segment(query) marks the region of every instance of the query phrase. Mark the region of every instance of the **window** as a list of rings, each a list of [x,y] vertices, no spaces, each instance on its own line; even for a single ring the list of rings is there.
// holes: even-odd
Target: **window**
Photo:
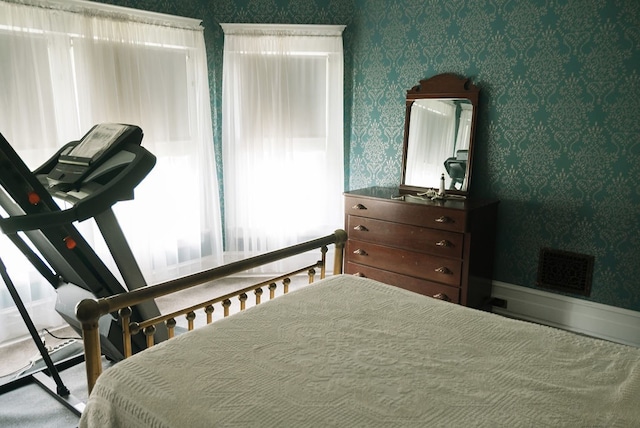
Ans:
[[[64,2],[43,2],[33,5],[0,2],[0,90],[0,130],[32,170],[48,159],[63,144],[79,138],[98,122],[130,123],[140,126],[144,132],[143,145],[157,157],[156,166],[136,190],[135,201],[117,203],[114,210],[148,283],[155,283],[218,264],[222,254],[221,219],[215,168],[207,67],[202,28],[197,20],[156,14],[94,3],[68,1]],[[0,253],[24,301],[35,305],[42,301],[56,299],[53,290],[33,269],[22,270],[29,265],[4,235],[0,235],[2,242]],[[117,276],[115,267],[97,229],[88,221],[77,226]],[[16,326],[1,319],[4,315],[11,316],[12,302],[6,289],[0,284],[0,342],[16,334]],[[33,313],[36,325],[50,326],[52,321],[39,309]]]
[[[329,233],[343,225],[342,194],[344,187],[343,138],[343,75],[342,26],[298,26],[222,24],[225,34],[223,73],[223,135],[226,253],[248,256],[256,252],[269,251]]]

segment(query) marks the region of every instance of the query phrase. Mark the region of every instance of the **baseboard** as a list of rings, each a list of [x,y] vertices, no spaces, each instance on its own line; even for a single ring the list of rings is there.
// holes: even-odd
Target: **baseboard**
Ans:
[[[620,308],[530,288],[510,284],[497,281],[493,281],[492,297],[506,301],[506,308],[494,307],[494,312],[500,314],[511,317],[539,323],[599,338],[633,346],[640,347],[640,312]]]

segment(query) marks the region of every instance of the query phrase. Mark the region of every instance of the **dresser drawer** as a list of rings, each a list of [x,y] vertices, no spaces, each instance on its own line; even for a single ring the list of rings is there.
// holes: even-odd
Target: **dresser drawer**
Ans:
[[[460,288],[449,286],[429,281],[395,273],[378,269],[368,266],[361,265],[354,263],[346,263],[345,268],[345,273],[349,274],[353,274],[375,280],[401,288],[428,296],[435,297],[455,303],[459,303],[460,299]]]
[[[433,228],[458,232],[466,232],[466,212],[463,210],[441,207],[434,205],[428,205],[424,203],[409,203],[402,201],[375,199],[346,195],[345,200],[345,214],[371,218]]]
[[[462,261],[458,259],[452,259],[428,255],[421,253],[375,244],[368,242],[349,239],[346,246],[346,261],[360,264],[411,276],[438,282],[453,286],[460,286]]]
[[[351,239],[381,244],[409,250],[413,250],[444,257],[462,258],[464,234],[441,230],[374,219],[356,216],[348,216],[347,223],[347,233]]]
[[[344,269],[346,273],[357,274],[426,295],[446,295],[451,302],[478,308],[485,307],[491,293],[498,200],[465,198],[449,198],[434,201],[400,194],[403,190],[396,187],[370,187],[345,192],[345,228],[348,234],[344,257]]]

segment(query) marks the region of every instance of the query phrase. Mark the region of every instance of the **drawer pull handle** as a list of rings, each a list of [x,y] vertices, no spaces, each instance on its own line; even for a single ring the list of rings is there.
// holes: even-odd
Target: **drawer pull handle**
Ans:
[[[365,250],[361,249],[356,249],[356,250],[352,252],[357,255],[366,256],[367,254],[367,252]]]
[[[440,217],[435,219],[435,222],[440,223],[452,223],[453,221],[450,217],[446,216],[442,216]]]
[[[436,272],[443,274],[445,274],[450,275],[454,273],[449,269],[447,267],[441,266],[443,267],[436,268],[435,271]]]
[[[354,230],[359,231],[368,231],[368,230],[365,226],[361,225],[358,225],[354,227]]]
[[[438,293],[434,295],[433,294],[433,298],[449,302],[451,302],[451,300],[446,294],[442,293]]]
[[[352,208],[356,210],[365,210],[368,208],[362,204],[357,204],[352,207]]]
[[[450,241],[446,240],[443,239],[435,244],[436,246],[443,247],[451,247],[452,245],[452,243]]]

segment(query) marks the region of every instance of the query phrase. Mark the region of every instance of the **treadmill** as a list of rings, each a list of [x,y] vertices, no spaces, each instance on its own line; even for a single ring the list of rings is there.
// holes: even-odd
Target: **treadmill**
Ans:
[[[0,218],[0,228],[57,291],[56,310],[68,324],[81,335],[81,326],[75,316],[75,306],[81,299],[106,297],[145,286],[146,282],[111,207],[119,201],[134,199],[134,189],[154,167],[157,158],[140,145],[144,134],[138,126],[113,123],[95,125],[81,140],[68,143],[39,168],[31,172],[5,138],[0,133],[0,205],[9,216]],[[107,314],[99,320],[102,353],[110,360],[119,361],[124,358],[122,328],[116,314]],[[118,280],[86,241],[72,223],[94,218],[125,284]],[[161,314],[153,301],[133,307],[132,321],[139,321]],[[146,348],[146,340],[137,336],[132,344],[134,353]],[[156,343],[167,339],[167,332],[162,324],[155,334]],[[70,204],[70,208],[61,209],[54,199],[63,200]]]

